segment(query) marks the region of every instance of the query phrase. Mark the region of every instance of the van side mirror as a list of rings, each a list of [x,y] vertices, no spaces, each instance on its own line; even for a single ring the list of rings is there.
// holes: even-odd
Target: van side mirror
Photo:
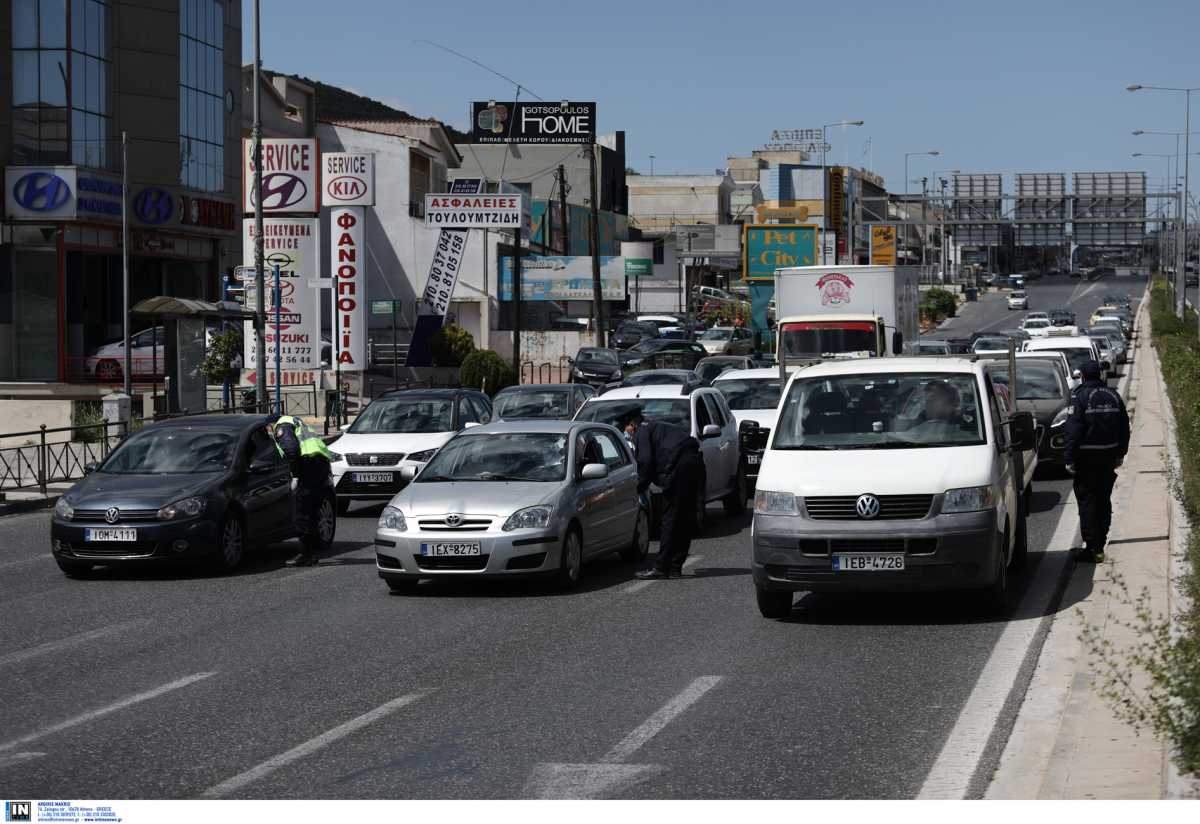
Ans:
[[[1016,413],[1009,419],[1011,448],[1016,451],[1030,451],[1036,447],[1036,424],[1032,412],[1025,411]]]
[[[901,355],[903,351],[904,337],[901,331],[898,330],[893,333],[892,340],[892,349],[893,355],[897,356]]]
[[[713,424],[708,424],[703,427],[701,434],[702,439],[707,439],[719,437],[721,434],[721,428]]]

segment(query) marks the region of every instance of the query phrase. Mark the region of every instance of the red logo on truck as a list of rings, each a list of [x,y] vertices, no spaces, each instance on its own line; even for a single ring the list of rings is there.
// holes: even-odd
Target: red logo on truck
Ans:
[[[851,303],[852,297],[853,282],[851,278],[841,273],[830,273],[822,276],[815,284],[821,295],[821,302],[823,306],[838,306]]]

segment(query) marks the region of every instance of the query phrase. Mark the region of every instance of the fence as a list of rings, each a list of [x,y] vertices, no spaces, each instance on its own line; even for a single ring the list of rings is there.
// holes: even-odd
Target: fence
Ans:
[[[520,384],[548,384],[569,382],[571,377],[572,361],[569,356],[563,355],[555,362],[547,362],[537,363],[530,361],[522,362],[521,369]]]
[[[368,340],[368,364],[372,367],[391,367],[397,365],[401,366],[405,365],[410,345],[405,342],[394,346],[391,342]]]
[[[316,383],[285,386],[280,388],[280,409],[276,409],[274,387],[267,387],[267,400],[272,410],[282,414],[306,417],[316,417],[318,413],[318,388]],[[213,412],[256,411],[255,404],[256,386],[230,386],[230,406],[226,407],[223,387],[209,385],[206,390],[206,411]],[[159,402],[156,397],[156,411]]]
[[[0,448],[0,490],[37,486],[44,495],[49,483],[82,479],[87,465],[103,460],[127,433],[125,423],[100,423],[73,427],[47,428],[43,425],[37,430],[5,434],[6,441],[26,437],[30,444]]]

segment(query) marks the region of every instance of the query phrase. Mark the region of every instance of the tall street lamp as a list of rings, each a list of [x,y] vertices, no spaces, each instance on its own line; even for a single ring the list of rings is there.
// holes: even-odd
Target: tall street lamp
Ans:
[[[650,165],[650,176],[654,176],[654,167],[655,155],[651,154],[649,155]]]
[[[864,126],[865,120],[842,120],[837,122],[822,125],[821,162],[822,176],[821,174],[823,199],[822,208],[822,217],[824,228],[828,227],[829,219],[826,206],[829,201],[826,177],[826,167],[827,129],[836,126]],[[821,259],[822,265],[826,265],[826,244],[823,230],[821,240]]]
[[[905,198],[905,224],[906,228],[905,235],[907,244],[907,229],[909,213],[909,183],[908,176],[909,158],[913,156],[940,156],[940,150],[930,150],[928,151],[923,151],[904,153],[904,160]],[[924,239],[922,243],[924,246]]]
[[[1189,182],[1190,166],[1189,162],[1190,146],[1190,95],[1192,91],[1200,90],[1200,87],[1163,87],[1135,84],[1127,86],[1127,90],[1131,92],[1142,90],[1158,90],[1184,93],[1185,99],[1184,149],[1183,155],[1184,167],[1184,182],[1182,219],[1180,228],[1181,232],[1181,241],[1177,256],[1178,263],[1176,275],[1176,312],[1179,319],[1184,319],[1186,273],[1188,241],[1188,221],[1186,205],[1189,197]]]
[[[1172,191],[1174,187],[1171,186],[1171,161],[1175,156],[1170,154],[1160,153],[1149,153],[1135,152],[1130,155],[1135,158],[1142,157],[1157,157],[1166,159],[1166,177],[1164,183],[1164,191]],[[1167,233],[1167,222],[1164,213],[1163,218],[1160,222],[1159,243],[1159,262],[1160,274],[1163,267],[1163,253],[1166,231]],[[1134,132],[1134,134],[1138,134],[1142,132]]]
[[[947,269],[946,262],[948,250],[945,229],[946,195],[947,179],[939,176],[944,174],[953,175],[961,174],[961,169],[948,169],[946,170],[934,170],[931,175],[936,187],[940,188],[939,233],[939,264],[942,270],[941,281],[945,282]],[[940,182],[940,186],[936,185]]]

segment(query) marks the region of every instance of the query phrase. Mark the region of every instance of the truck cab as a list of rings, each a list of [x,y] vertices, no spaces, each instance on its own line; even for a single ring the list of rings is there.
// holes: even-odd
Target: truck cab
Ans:
[[[884,317],[872,315],[845,314],[841,315],[806,315],[786,317],[779,322],[776,330],[777,348],[776,357],[780,364],[795,365],[801,363],[843,358],[886,356],[891,349],[892,354],[899,355],[903,347],[903,334],[892,336],[891,347]]]

